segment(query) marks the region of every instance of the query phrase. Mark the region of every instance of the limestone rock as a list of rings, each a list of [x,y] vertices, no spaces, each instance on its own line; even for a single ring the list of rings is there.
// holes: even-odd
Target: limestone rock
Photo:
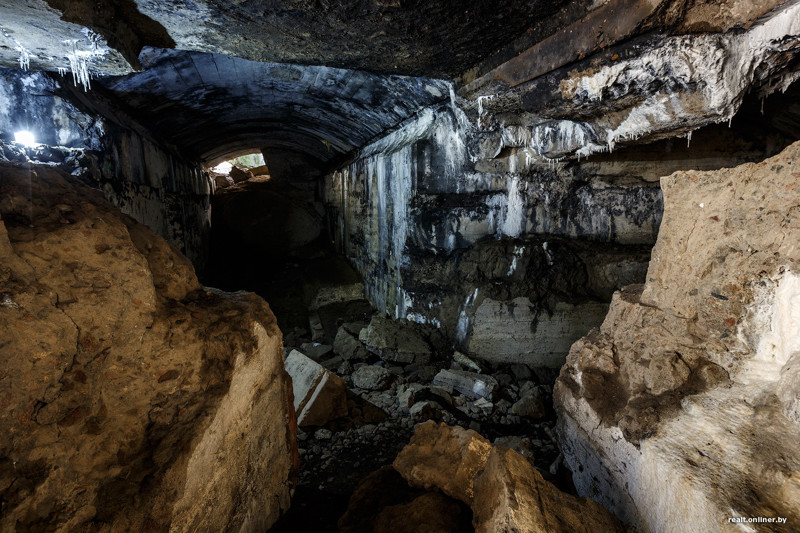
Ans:
[[[544,417],[546,413],[545,407],[541,399],[534,395],[526,395],[511,406],[511,413],[515,415],[537,419]]]
[[[315,361],[318,362],[329,357],[332,351],[332,345],[323,344],[316,342],[311,342],[309,343],[302,343],[299,350],[305,355]]]
[[[353,385],[358,388],[375,391],[387,389],[394,377],[395,376],[382,366],[367,365],[360,367],[354,371],[352,375]]]
[[[226,188],[234,184],[233,180],[227,176],[219,174],[214,174],[213,177],[214,183],[217,189]]]
[[[474,495],[474,479],[479,472],[483,470],[492,447],[490,442],[474,431],[456,427],[449,427],[443,423],[427,422],[418,426],[410,442],[398,455],[393,463],[394,468],[411,484],[428,490],[437,489],[454,498],[470,504]]]
[[[456,533],[466,531],[469,525],[469,513],[456,501],[438,492],[430,492],[422,495],[407,504],[395,505],[384,508],[376,518],[373,531],[377,533],[418,533],[424,531],[440,533]]]
[[[248,180],[252,178],[253,176],[251,172],[247,170],[244,170],[234,165],[231,169],[229,174],[231,179],[237,184]]]
[[[347,360],[366,360],[370,354],[365,347],[358,339],[358,332],[352,332],[348,324],[344,324],[338,329],[333,345],[333,349],[335,353]]]
[[[645,284],[616,293],[604,324],[574,345],[554,390],[560,444],[579,493],[596,499],[644,532],[670,531],[689,532],[702,522],[709,531],[734,531],[738,526],[727,521],[729,517],[779,516],[800,524],[797,500],[800,495],[800,430],[796,416],[798,343],[796,317],[800,310],[800,276],[796,273],[800,255],[800,215],[796,207],[800,143],[763,162],[710,172],[680,172],[661,179],[666,211]]]
[[[297,350],[292,350],[286,359],[285,364],[286,370],[292,378],[294,393],[294,407],[297,414],[297,422],[299,426],[317,426],[322,425],[329,421],[347,414],[346,384],[342,379]]]
[[[351,497],[347,511],[340,519],[338,524],[340,533],[354,533],[437,532],[471,532],[470,511],[465,505],[440,493],[428,493],[412,487],[390,466],[385,466],[371,474],[361,481]]]
[[[462,353],[456,350],[453,354],[453,361],[454,361],[463,367],[477,373],[481,373],[485,371],[484,367],[477,362]]]
[[[430,422],[419,425],[410,442],[395,459],[394,468],[413,486],[429,490],[436,489],[469,505],[473,513],[473,523],[476,533],[581,532],[625,532],[625,528],[615,517],[596,502],[563,493],[544,479],[523,456],[505,446],[493,446],[484,438],[473,431]]]
[[[320,288],[310,304],[309,309],[313,311],[328,305],[351,301],[357,301],[365,299],[365,288],[363,283],[359,282],[350,284],[330,286]]]
[[[408,413],[410,409],[415,403],[414,390],[410,389],[403,389],[401,392],[399,388],[398,390],[397,401],[399,410],[403,413]]]
[[[289,380],[282,366],[281,336],[269,307],[253,294],[201,290],[190,264],[160,238],[121,213],[95,192],[52,167],[16,167],[0,163],[0,326],[0,405],[0,489],[3,501],[0,531],[39,529],[74,531],[216,530],[265,531],[288,506],[292,479],[296,467]]]
[[[603,533],[625,532],[625,528],[615,517],[596,502],[585,498],[577,498],[560,491],[550,483],[544,480],[541,475],[523,456],[508,448],[497,446],[492,449],[485,468],[475,479],[475,497],[472,504],[475,533]]]
[[[413,404],[409,410],[409,414],[414,418],[418,420],[442,420],[442,408],[437,402],[431,401],[422,401]]]
[[[450,387],[471,398],[476,399],[482,398],[491,400],[498,387],[498,383],[492,376],[484,374],[479,374],[472,372],[450,369],[442,369],[434,378],[433,383],[434,385]]]
[[[366,346],[369,351],[377,355],[386,361],[402,363],[417,363],[426,364],[431,358],[431,348],[418,329],[416,325],[404,320],[393,320],[380,316],[374,316],[370,322],[369,326],[362,331],[359,338]]]
[[[534,464],[535,452],[534,448],[530,439],[526,437],[512,436],[504,436],[494,439],[493,444],[495,447],[502,446],[512,449],[526,459],[529,463]]]

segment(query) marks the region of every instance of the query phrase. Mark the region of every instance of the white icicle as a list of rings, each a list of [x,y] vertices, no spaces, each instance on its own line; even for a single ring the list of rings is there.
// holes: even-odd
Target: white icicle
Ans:
[[[23,71],[27,71],[30,66],[30,55],[28,51],[22,47],[18,47],[20,54],[19,59],[18,59],[20,67]]]

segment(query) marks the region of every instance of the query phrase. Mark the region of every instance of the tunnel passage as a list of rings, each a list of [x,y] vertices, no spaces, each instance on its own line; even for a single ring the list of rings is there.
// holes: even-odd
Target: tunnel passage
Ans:
[[[751,516],[781,512],[796,523],[797,394],[794,347],[781,336],[795,310],[796,218],[800,8],[797,3],[631,1],[585,2],[427,2],[384,0],[259,2],[145,0],[108,2],[34,0],[0,6],[0,65],[0,113],[0,419],[12,430],[0,437],[0,529],[316,531],[495,531],[501,528],[603,531],[681,529],[693,517],[724,531],[726,512]]]

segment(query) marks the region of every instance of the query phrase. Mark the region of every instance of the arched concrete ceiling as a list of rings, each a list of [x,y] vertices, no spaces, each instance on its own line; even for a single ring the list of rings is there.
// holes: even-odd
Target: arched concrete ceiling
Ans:
[[[300,152],[323,163],[363,145],[369,140],[413,115],[420,109],[449,97],[450,83],[442,80],[379,74],[318,66],[303,66],[256,62],[222,55],[170,50],[147,49],[141,54],[144,72],[101,80],[102,85],[117,95],[142,122],[189,154],[209,162],[242,148],[254,148]]]
[[[0,0],[0,28],[9,34],[6,39],[0,31],[0,66],[11,67],[17,62],[20,47],[30,52],[32,69],[52,70],[66,66],[73,40],[84,53],[94,48],[87,30],[104,38],[91,66],[97,74],[118,74],[125,62],[138,69],[138,53],[147,46],[224,54],[259,61],[319,65],[407,75],[450,77],[461,74],[517,38],[525,35],[543,38],[564,24],[583,16],[595,2],[588,0],[197,0]]]

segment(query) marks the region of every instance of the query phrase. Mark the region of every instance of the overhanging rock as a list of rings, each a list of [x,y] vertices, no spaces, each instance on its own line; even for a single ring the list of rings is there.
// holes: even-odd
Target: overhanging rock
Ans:
[[[694,532],[700,523],[705,531],[735,531],[737,527],[729,517],[788,518],[790,527],[766,525],[768,531],[791,530],[800,520],[800,460],[796,367],[800,351],[796,316],[800,316],[800,249],[800,214],[797,208],[800,143],[763,162],[710,172],[681,172],[661,179],[666,211],[645,284],[616,294],[603,326],[574,344],[554,390],[561,446],[579,493],[596,499],[645,532]]]

